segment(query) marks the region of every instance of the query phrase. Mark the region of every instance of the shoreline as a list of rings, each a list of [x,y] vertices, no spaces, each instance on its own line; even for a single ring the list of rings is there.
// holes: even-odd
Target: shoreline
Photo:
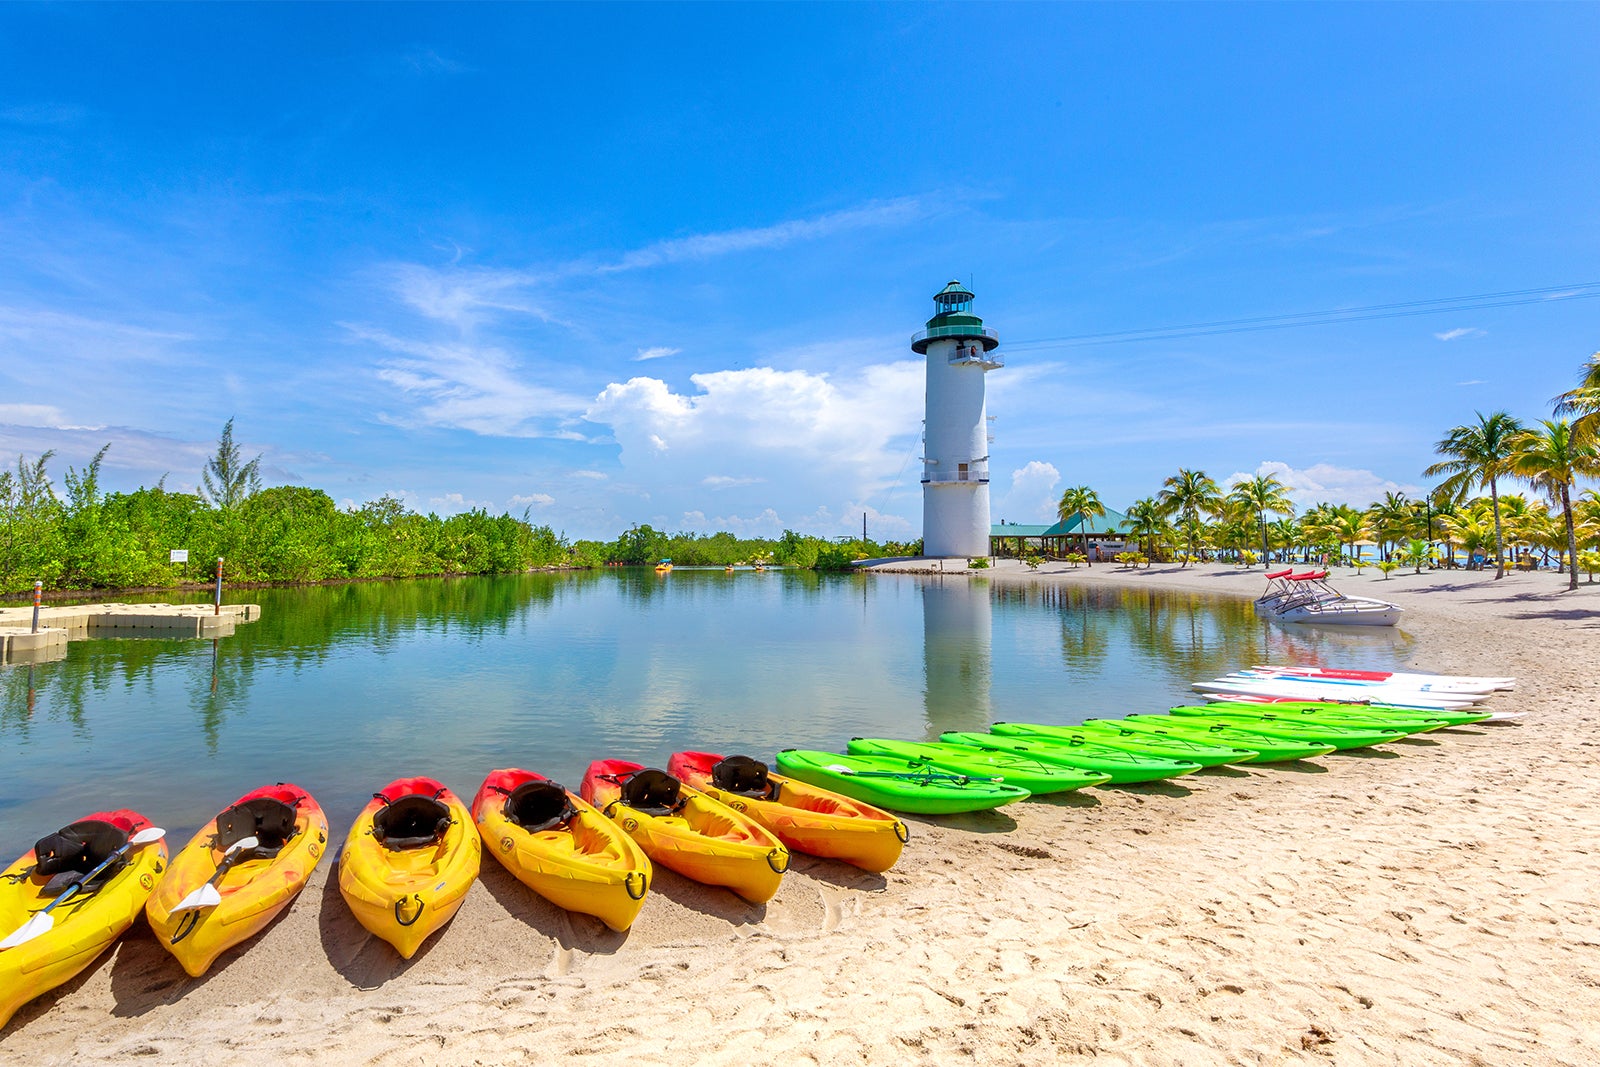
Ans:
[[[1419,669],[1518,675],[1518,689],[1492,704],[1529,713],[1517,724],[1459,729],[1290,768],[1220,768],[1156,786],[1101,789],[938,822],[916,817],[902,862],[882,877],[800,855],[775,900],[759,908],[662,871],[650,904],[627,936],[553,908],[489,861],[456,920],[408,963],[366,935],[343,905],[327,862],[284,917],[201,979],[188,980],[141,922],[82,976],[23,1008],[0,1037],[0,1052],[20,1063],[110,1062],[141,1054],[163,1063],[338,1062],[461,1064],[586,1054],[645,1062],[747,1063],[755,1055],[800,1063],[935,1062],[963,1055],[981,1062],[1516,1063],[1583,1064],[1600,1050],[1588,1021],[1600,1015],[1600,918],[1593,907],[1600,878],[1600,746],[1585,742],[1600,722],[1600,584],[1569,591],[1554,572],[1437,572],[1334,577],[1339,588],[1401,603]],[[946,572],[1000,582],[1113,584],[1252,598],[1263,588],[1263,569],[1042,565]]]

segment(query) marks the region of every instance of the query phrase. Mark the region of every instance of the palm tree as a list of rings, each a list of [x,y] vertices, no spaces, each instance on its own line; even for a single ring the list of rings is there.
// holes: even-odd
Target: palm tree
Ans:
[[[1504,548],[1499,512],[1498,477],[1506,473],[1512,450],[1510,442],[1525,427],[1506,411],[1497,411],[1485,416],[1479,411],[1477,424],[1454,427],[1436,445],[1436,453],[1449,458],[1428,467],[1424,472],[1427,477],[1446,476],[1439,488],[1457,500],[1463,499],[1472,486],[1482,484],[1489,488],[1495,523],[1496,580],[1505,576]]]
[[[1408,532],[1414,519],[1411,502],[1407,500],[1404,493],[1386,492],[1383,500],[1370,506],[1364,516],[1369,527],[1381,545],[1383,559],[1391,557],[1391,543],[1397,541]]]
[[[1079,486],[1066,489],[1058,502],[1058,516],[1063,523],[1076,514],[1079,518],[1078,529],[1083,543],[1086,560],[1092,567],[1092,561],[1088,559],[1087,535],[1084,526],[1090,516],[1104,516],[1105,510],[1095,491],[1087,486]]]
[[[1576,443],[1600,446],[1600,352],[1595,352],[1580,371],[1579,386],[1554,398],[1555,415],[1577,415],[1572,424],[1571,437]]]
[[[1197,536],[1201,529],[1201,514],[1215,514],[1221,510],[1223,499],[1217,484],[1205,472],[1180,469],[1177,474],[1166,479],[1157,497],[1163,511],[1167,516],[1177,515],[1181,518],[1180,526],[1187,536],[1187,555],[1193,557]]]
[[[220,438],[216,454],[208,461],[202,473],[201,495],[212,506],[224,512],[230,511],[260,489],[260,455],[247,463],[242,463],[242,453],[233,440],[233,421],[231,417],[225,425]]]
[[[1580,440],[1576,441],[1573,425],[1564,419],[1541,421],[1541,429],[1527,429],[1513,437],[1510,470],[1514,476],[1525,479],[1535,488],[1545,491],[1554,503],[1560,503],[1565,528],[1569,590],[1577,588],[1577,536],[1571,498],[1572,485],[1580,477],[1600,475],[1600,448]]]
[[[1173,533],[1160,506],[1154,498],[1146,497],[1136,501],[1129,506],[1125,514],[1129,524],[1129,532],[1138,542],[1142,550],[1152,558],[1159,558],[1161,545]]]
[[[1261,531],[1262,557],[1264,564],[1269,556],[1266,514],[1271,513],[1292,518],[1294,514],[1294,507],[1287,495],[1287,487],[1274,476],[1258,474],[1235,485],[1229,495],[1229,499],[1252,513]]]

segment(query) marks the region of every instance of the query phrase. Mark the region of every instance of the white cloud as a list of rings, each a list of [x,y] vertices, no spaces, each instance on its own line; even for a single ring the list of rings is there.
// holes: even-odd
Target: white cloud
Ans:
[[[1447,342],[1463,338],[1472,338],[1486,335],[1484,330],[1477,328],[1462,327],[1434,334],[1435,338],[1443,342]]]
[[[604,473],[599,471],[585,469],[573,471],[571,476],[588,480],[601,481],[607,480],[608,476]]]
[[[1255,475],[1273,475],[1288,488],[1288,495],[1299,510],[1320,502],[1364,507],[1380,499],[1388,492],[1404,493],[1415,498],[1425,491],[1421,486],[1393,481],[1366,469],[1343,468],[1329,464],[1317,464],[1300,470],[1279,461],[1265,461],[1251,473],[1236,472],[1222,482],[1225,490]]]
[[[750,250],[779,248],[797,241],[821,238],[845,231],[869,227],[899,225],[914,221],[926,213],[919,200],[913,196],[870,202],[860,207],[831,213],[809,219],[790,220],[766,227],[735,229],[662,241],[628,253],[615,262],[597,267],[597,273],[611,273],[685,261],[699,260]]]
[[[380,362],[378,377],[419,402],[413,417],[391,417],[388,421],[402,426],[421,424],[469,430],[483,435],[521,437],[552,437],[582,440],[582,435],[550,425],[551,420],[565,419],[581,412],[586,403],[582,398],[524,381],[526,370],[503,349],[458,343],[411,342],[364,326],[344,324],[353,336],[379,345],[396,355]]]
[[[922,360],[864,366],[849,378],[764,367],[691,375],[696,392],[678,393],[658,378],[638,377],[605,386],[584,415],[586,419],[609,427],[620,448],[619,460],[627,480],[651,486],[654,500],[683,511],[696,510],[708,485],[728,494],[739,510],[725,517],[730,523],[753,507],[761,515],[779,498],[801,507],[824,506],[861,512],[851,501],[875,498],[895,481],[922,415]]]
[[[52,406],[32,404],[0,404],[0,424],[7,424],[16,426],[62,428],[66,420],[64,415],[59,409]]]
[[[678,347],[656,346],[647,348],[639,348],[633,361],[640,362],[669,357],[682,351]]]
[[[1470,379],[1454,383],[1459,387],[1466,387],[1487,384],[1486,380],[1474,379]]]
[[[440,512],[446,515],[455,514],[476,509],[492,510],[492,502],[482,501],[466,498],[462,493],[455,492],[428,499],[428,504],[431,511]]]
[[[487,318],[486,312],[507,311],[530,315],[547,322],[555,320],[551,313],[527,299],[524,290],[541,280],[539,276],[525,271],[450,267],[441,271],[408,263],[394,268],[393,288],[403,302],[426,317],[467,331]]]
[[[1043,461],[1033,460],[1011,473],[1011,484],[1004,494],[995,497],[991,506],[991,513],[997,522],[1002,519],[1016,523],[1053,522],[1056,518],[1056,504],[1059,494],[1053,492],[1060,481],[1060,473],[1054,465]]]
[[[534,493],[526,495],[514,495],[508,499],[508,505],[513,508],[522,507],[546,507],[551,505],[556,501],[553,496],[543,493]]]

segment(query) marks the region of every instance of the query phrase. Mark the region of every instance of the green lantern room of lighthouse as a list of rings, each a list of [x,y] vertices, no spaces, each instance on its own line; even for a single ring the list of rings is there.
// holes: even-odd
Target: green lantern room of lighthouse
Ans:
[[[934,296],[937,311],[926,323],[926,329],[914,337],[911,348],[919,354],[925,354],[931,342],[943,339],[975,342],[986,353],[998,347],[999,341],[995,331],[985,329],[981,318],[971,312],[974,293],[957,280],[953,280]]]

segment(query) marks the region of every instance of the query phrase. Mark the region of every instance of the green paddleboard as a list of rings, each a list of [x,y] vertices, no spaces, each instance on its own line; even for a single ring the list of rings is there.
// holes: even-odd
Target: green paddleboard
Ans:
[[[1004,736],[1034,737],[1044,740],[1071,741],[1075,739],[1109,746],[1133,753],[1161,758],[1198,763],[1203,767],[1248,762],[1255,759],[1259,753],[1252,749],[1190,741],[1176,738],[1156,738],[1125,728],[1121,724],[1100,720],[1090,720],[1082,724],[1069,726],[1031,723],[998,722],[991,726],[991,733]]]
[[[1017,786],[943,772],[901,759],[791,749],[778,752],[776,762],[782,774],[888,810],[917,814],[948,814],[987,810],[1028,797],[1030,792]]]
[[[1279,711],[1302,711],[1346,713],[1364,718],[1386,720],[1391,718],[1441,720],[1452,726],[1465,725],[1484,721],[1492,717],[1492,713],[1485,711],[1435,710],[1420,711],[1413,708],[1404,708],[1385,705],[1367,705],[1321,702],[1292,702],[1268,704],[1249,702],[1217,702],[1214,706],[1247,709],[1261,709]]]
[[[1249,733],[1223,724],[1200,726],[1198,720],[1178,718],[1166,715],[1131,715],[1122,720],[1113,720],[1131,729],[1154,735],[1179,737],[1214,743],[1246,745],[1260,752],[1254,763],[1272,763],[1314,758],[1335,751],[1334,746],[1329,744],[1301,742]]]
[[[1333,745],[1336,750],[1356,749],[1396,741],[1406,736],[1405,732],[1394,730],[1357,730],[1311,722],[1289,722],[1264,720],[1257,718],[1216,715],[1189,708],[1174,708],[1170,717],[1187,719],[1200,724],[1222,724],[1250,733],[1255,733],[1292,740],[1300,740]]]
[[[852,738],[847,749],[851,754],[881,756],[927,764],[940,769],[977,778],[998,778],[1008,784],[1021,787],[1036,795],[1062,792],[1105,783],[1110,780],[1109,774],[1044,762],[1022,754],[983,750],[950,743],[927,743],[875,738]]]
[[[1291,723],[1308,721],[1346,728],[1399,732],[1409,734],[1424,733],[1449,726],[1444,720],[1428,717],[1423,712],[1412,718],[1376,718],[1353,712],[1349,713],[1311,709],[1300,710],[1296,709],[1282,710],[1275,707],[1208,704],[1203,706],[1182,706],[1186,709],[1193,707],[1204,711],[1202,717],[1232,717]]]
[[[1201,764],[1142,755],[1096,743],[1057,741],[982,733],[950,732],[941,735],[941,741],[983,749],[1027,755],[1038,760],[1102,772],[1111,776],[1108,784],[1132,784],[1178,777],[1202,770]]]

